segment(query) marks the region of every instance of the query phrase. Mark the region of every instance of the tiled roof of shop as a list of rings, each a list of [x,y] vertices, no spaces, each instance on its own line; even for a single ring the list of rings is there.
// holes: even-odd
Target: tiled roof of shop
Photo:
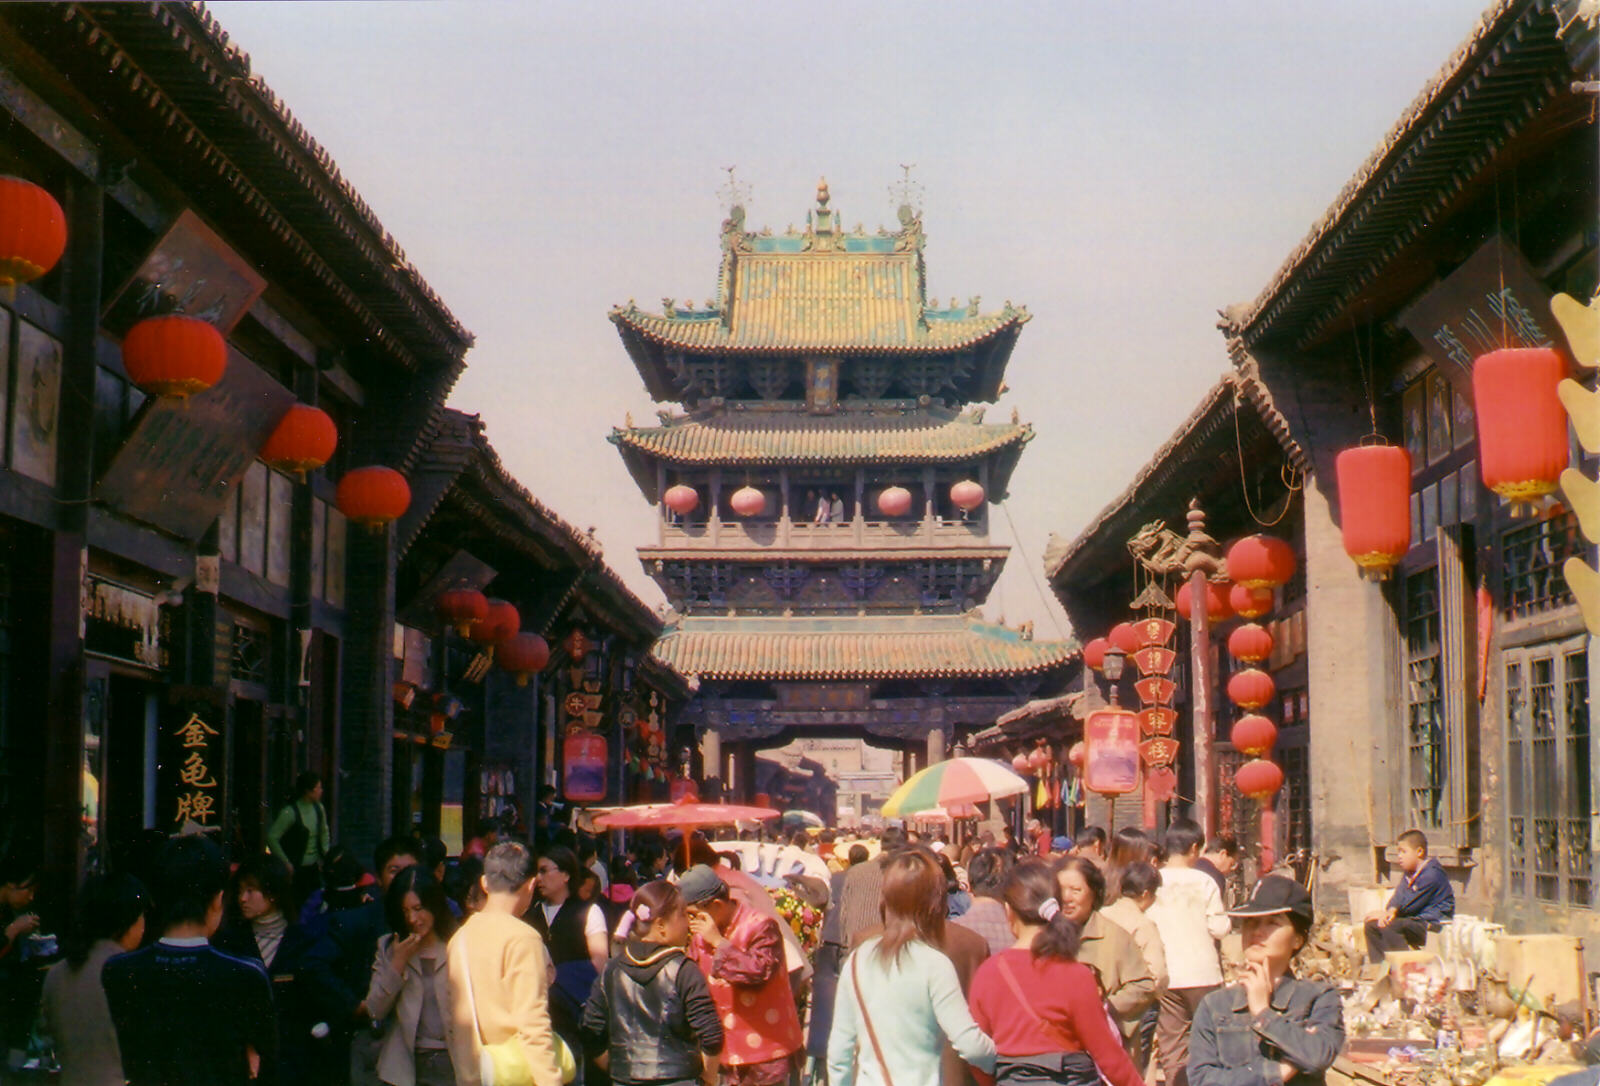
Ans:
[[[610,441],[674,464],[774,464],[895,462],[902,463],[943,463],[967,461],[1032,440],[1034,432],[1030,424],[983,424],[966,415],[948,420],[926,417],[875,417],[768,415],[673,420],[660,427],[614,429]]]
[[[874,623],[854,632],[846,619],[808,629],[804,619],[788,619],[781,629],[754,622],[751,629],[739,629],[736,623],[700,624],[690,620],[664,634],[652,651],[679,673],[714,680],[874,679],[951,677],[986,678],[1040,673],[1064,666],[1080,654],[1074,641],[1032,641],[1015,629],[963,619],[894,628]]]

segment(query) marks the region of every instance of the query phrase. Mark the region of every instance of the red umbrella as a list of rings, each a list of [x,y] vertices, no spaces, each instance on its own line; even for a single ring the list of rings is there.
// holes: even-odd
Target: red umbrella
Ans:
[[[691,829],[702,826],[731,824],[741,821],[760,821],[780,817],[781,812],[771,808],[685,801],[674,803],[641,805],[619,808],[596,818],[595,827],[606,830],[644,828],[666,829],[677,828],[683,830],[685,855],[687,861]]]

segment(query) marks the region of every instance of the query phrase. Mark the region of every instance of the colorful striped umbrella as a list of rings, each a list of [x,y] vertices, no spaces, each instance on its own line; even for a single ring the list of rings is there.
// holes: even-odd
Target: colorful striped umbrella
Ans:
[[[969,757],[961,757],[939,762],[915,774],[900,786],[882,806],[883,817],[906,817],[935,808],[978,803],[1028,792],[1028,783],[1009,767],[993,760]]]

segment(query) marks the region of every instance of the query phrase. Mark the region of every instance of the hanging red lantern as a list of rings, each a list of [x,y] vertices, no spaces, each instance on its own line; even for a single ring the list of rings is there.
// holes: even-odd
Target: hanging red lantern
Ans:
[[[1232,613],[1229,601],[1229,593],[1232,586],[1227,582],[1218,583],[1207,580],[1206,585],[1206,614],[1210,623],[1214,624],[1229,618]],[[1191,600],[1192,584],[1187,581],[1178,588],[1174,601],[1177,612],[1185,620],[1191,619]]]
[[[764,495],[760,490],[750,486],[746,486],[734,491],[729,500],[731,508],[741,517],[751,517],[761,515],[766,509],[766,500]]]
[[[1068,760],[1071,765],[1081,770],[1084,764],[1085,754],[1085,745],[1083,741],[1078,741],[1071,746],[1068,753]]]
[[[1256,710],[1272,702],[1276,695],[1276,686],[1271,676],[1264,671],[1252,668],[1238,672],[1229,679],[1226,689],[1230,700],[1239,707],[1248,710]]]
[[[1239,718],[1234,725],[1230,734],[1230,741],[1237,751],[1252,757],[1261,757],[1271,751],[1278,736],[1278,730],[1269,718],[1256,714],[1248,714]]]
[[[494,646],[515,636],[520,631],[520,614],[514,605],[504,600],[490,599],[487,604],[485,617],[474,626],[468,635],[472,640],[482,645]]]
[[[562,645],[570,661],[575,665],[581,665],[591,649],[591,643],[585,632],[580,627],[574,627],[563,640]]]
[[[350,470],[340,479],[336,493],[336,502],[339,509],[349,520],[374,530],[380,529],[403,515],[409,507],[411,499],[410,488],[404,476],[394,469],[382,466],[369,466]]]
[[[1138,651],[1140,647],[1139,633],[1131,623],[1124,622],[1118,624],[1112,628],[1108,635],[1110,645],[1120,650],[1126,655],[1130,655]]]
[[[906,488],[898,486],[891,486],[880,492],[877,498],[877,505],[880,512],[887,517],[898,517],[906,515],[912,508],[912,495]]]
[[[53,196],[42,187],[19,177],[0,175],[0,286],[9,289],[20,283],[30,282],[49,272],[59,261],[64,252],[67,236],[64,212]]]
[[[1337,489],[1340,503],[1342,537],[1345,550],[1360,568],[1361,575],[1375,580],[1385,579],[1411,546],[1410,525],[1411,461],[1405,448],[1384,444],[1371,444],[1345,449],[1336,458]]]
[[[1534,500],[1554,491],[1569,459],[1568,419],[1558,397],[1557,386],[1567,375],[1566,361],[1556,349],[1542,348],[1505,348],[1480,356],[1474,363],[1472,374],[1480,469],[1484,485],[1511,503],[1515,514]]]
[[[311,405],[294,404],[279,422],[259,453],[260,459],[277,469],[294,473],[303,478],[306,472],[322,467],[332,457],[337,445],[338,433],[332,418],[325,412]]]
[[[122,343],[123,363],[129,378],[140,389],[152,395],[183,399],[212,387],[222,379],[227,365],[227,345],[222,335],[212,324],[200,319],[175,314],[143,319],[129,329]]]
[[[1020,775],[1026,775],[1030,773],[1030,768],[1028,755],[1023,753],[1019,753],[1013,757],[1011,764],[1014,771]]]
[[[518,686],[526,686],[529,677],[542,671],[549,661],[550,649],[544,638],[532,632],[520,632],[496,644],[496,661],[502,669],[514,675]]]
[[[1274,588],[1285,584],[1294,574],[1297,563],[1292,549],[1288,543],[1278,538],[1261,534],[1254,534],[1240,539],[1229,548],[1227,556],[1227,571],[1231,582],[1251,588]]]
[[[1047,768],[1050,758],[1048,750],[1043,747],[1037,747],[1028,754],[1028,766],[1036,773],[1041,773]]]
[[[1284,776],[1280,767],[1268,760],[1258,759],[1246,763],[1240,767],[1235,776],[1235,783],[1242,794],[1264,804],[1269,802],[1281,788],[1284,782]]]
[[[1248,619],[1255,619],[1269,612],[1274,604],[1274,591],[1269,588],[1253,588],[1235,584],[1228,591],[1228,603],[1231,611],[1241,617]]]
[[[677,484],[667,489],[663,497],[663,501],[667,508],[681,516],[687,515],[699,505],[699,494],[694,488],[684,484]]]
[[[1272,635],[1266,628],[1254,623],[1240,625],[1229,635],[1227,646],[1230,655],[1239,660],[1249,663],[1256,663],[1266,659],[1271,654],[1274,644]]]
[[[1099,672],[1103,666],[1106,650],[1110,647],[1110,643],[1105,637],[1098,637],[1093,639],[1084,646],[1082,651],[1084,665],[1094,671]]]
[[[949,495],[952,502],[956,507],[966,512],[970,512],[982,506],[986,499],[986,493],[984,487],[976,481],[968,480],[963,480],[955,483],[950,488]]]
[[[488,600],[482,592],[469,586],[464,585],[449,589],[440,594],[436,602],[436,608],[440,617],[448,624],[454,627],[463,638],[469,635],[474,625],[484,620],[488,614]]]

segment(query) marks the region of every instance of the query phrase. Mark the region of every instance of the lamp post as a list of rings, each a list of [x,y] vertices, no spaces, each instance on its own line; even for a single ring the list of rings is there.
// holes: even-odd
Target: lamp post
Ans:
[[[1106,649],[1101,670],[1103,677],[1107,680],[1109,705],[1114,708],[1119,706],[1119,688],[1126,657],[1122,649],[1113,645]]]

